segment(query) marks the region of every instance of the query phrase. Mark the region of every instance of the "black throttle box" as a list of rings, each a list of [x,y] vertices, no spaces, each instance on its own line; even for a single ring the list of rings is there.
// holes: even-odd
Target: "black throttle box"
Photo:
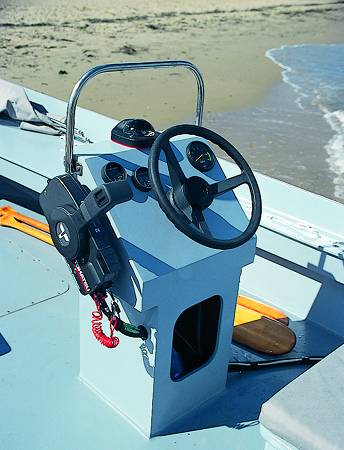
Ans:
[[[85,295],[108,288],[116,277],[120,269],[120,264],[116,249],[118,245],[118,240],[106,215],[107,211],[117,204],[132,199],[132,192],[127,181],[121,181],[108,183],[97,188],[92,191],[80,183],[73,175],[65,174],[51,179],[45,189],[40,195],[40,204],[49,225],[52,239],[56,248],[65,258],[78,284],[80,292]]]

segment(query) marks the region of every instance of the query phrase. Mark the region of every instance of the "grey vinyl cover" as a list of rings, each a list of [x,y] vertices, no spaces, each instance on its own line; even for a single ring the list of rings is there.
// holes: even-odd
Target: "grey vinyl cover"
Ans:
[[[63,131],[58,123],[60,118],[49,117],[46,113],[39,112],[29,100],[25,91],[22,87],[1,79],[0,80],[0,114],[5,113],[12,119],[20,122],[20,128],[24,130],[38,132],[53,135],[60,135]]]
[[[344,429],[343,425],[344,415],[344,344],[336,350],[273,396],[270,400],[263,404],[260,416],[260,422],[271,432],[301,450],[335,450],[344,449]]]

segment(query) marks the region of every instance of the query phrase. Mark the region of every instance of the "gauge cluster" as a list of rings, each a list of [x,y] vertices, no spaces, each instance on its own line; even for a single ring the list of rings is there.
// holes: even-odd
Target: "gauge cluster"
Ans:
[[[205,143],[201,141],[195,140],[187,144],[186,155],[188,160],[194,168],[201,172],[208,172],[214,167],[216,158],[211,148]],[[128,175],[126,169],[120,164],[114,161],[110,161],[103,166],[101,170],[101,174],[102,178],[105,183],[116,181],[123,181],[127,179]],[[132,172],[131,179],[134,186],[140,191],[147,192],[151,190],[152,188],[151,182],[149,176],[148,168],[143,166],[139,166]]]
[[[112,161],[104,165],[101,172],[102,178],[105,183],[116,181],[123,181],[127,179],[127,173],[125,168],[121,164]],[[147,192],[151,190],[151,184],[147,167],[138,167],[133,173],[131,178],[134,185],[138,189],[144,192]]]

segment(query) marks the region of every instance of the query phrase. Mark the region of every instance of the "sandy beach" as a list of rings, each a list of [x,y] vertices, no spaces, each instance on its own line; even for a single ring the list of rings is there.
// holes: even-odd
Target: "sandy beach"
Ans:
[[[276,89],[282,99],[274,99],[272,106],[266,104],[266,98],[275,87],[282,83],[281,68],[265,55],[267,50],[285,45],[304,44],[328,44],[344,42],[344,2],[320,0],[197,0],[182,0],[139,2],[131,0],[104,0],[99,4],[93,1],[20,0],[8,1],[0,0],[0,77],[67,101],[74,84],[84,71],[95,65],[112,62],[176,59],[190,60],[201,69],[206,85],[205,125],[217,130],[237,146],[254,168],[269,175],[340,201],[344,199],[334,195],[334,177],[343,177],[342,172],[330,170],[325,148],[333,133],[329,127],[322,129],[323,117],[317,117],[316,127],[311,119],[301,120],[302,126],[294,110],[290,112],[298,122],[294,128],[271,127],[275,113],[283,120],[284,109],[279,107],[279,101],[285,104],[294,96],[292,90]],[[146,117],[157,128],[192,120],[194,114],[196,89],[193,77],[184,70],[161,70],[103,75],[92,81],[80,99],[80,105],[114,118]],[[264,119],[266,107],[270,109],[270,122]],[[257,116],[263,118],[263,122],[254,121]]]
[[[42,1],[21,2],[0,0],[0,77],[66,100],[74,84],[83,72],[93,65],[110,62],[170,59],[187,59],[199,66],[204,76],[206,85],[206,112],[229,111],[255,104],[262,99],[267,90],[280,79],[280,69],[264,56],[266,50],[284,44],[341,42],[344,34],[344,6],[342,2],[287,0],[274,1],[270,0],[186,1],[169,1],[136,2],[132,0],[104,1],[99,4],[92,1]],[[150,119],[158,127],[185,120],[193,115],[195,89],[192,77],[182,71],[164,72],[166,71],[144,73],[114,74],[94,80],[81,100],[82,105],[116,118],[140,115]]]

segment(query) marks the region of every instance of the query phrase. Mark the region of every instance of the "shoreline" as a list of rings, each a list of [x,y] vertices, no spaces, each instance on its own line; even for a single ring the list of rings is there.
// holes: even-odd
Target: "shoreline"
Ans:
[[[0,65],[0,77],[64,100],[68,99],[73,86],[83,72],[94,65],[113,62],[171,59],[188,59],[199,67],[204,77],[206,90],[205,114],[239,110],[258,104],[281,79],[281,69],[264,55],[267,50],[284,45],[308,43],[336,43],[344,40],[343,22],[344,8],[343,3],[320,1],[280,1],[278,6],[270,0],[199,1],[196,6],[191,2],[171,1],[168,6],[162,1],[153,2],[148,14],[143,5],[137,5],[132,1],[121,2],[127,7],[114,9],[109,0],[100,6],[81,1],[72,5],[63,0],[58,7],[52,1],[49,8],[42,9],[40,1],[28,5],[2,6],[0,22],[0,46],[5,50]],[[80,105],[117,119],[141,116],[151,121],[157,129],[185,121],[194,115],[195,90],[193,78],[179,70],[103,75],[90,83],[87,91],[80,100]],[[64,17],[68,6],[68,20]]]
[[[334,173],[330,173],[326,145],[333,135],[318,116],[313,117],[317,126],[302,117],[291,102],[293,95],[284,85],[281,67],[266,56],[267,51],[286,45],[319,44],[334,44],[344,42],[344,3],[339,1],[313,0],[279,0],[278,6],[274,0],[199,0],[196,4],[190,0],[172,0],[167,4],[162,0],[150,2],[149,7],[130,0],[117,0],[115,9],[112,0],[104,0],[100,6],[89,0],[79,0],[71,5],[65,0],[61,0],[57,6],[55,0],[12,0],[10,5],[0,0],[0,48],[3,52],[0,62],[0,77],[21,85],[66,101],[75,83],[86,70],[96,65],[106,63],[172,59],[191,60],[200,70],[205,80],[205,125],[219,132],[236,145],[254,169],[273,177],[339,201],[332,192]],[[129,117],[142,117],[150,121],[156,129],[162,129],[177,123],[190,122],[194,116],[196,91],[195,82],[188,70],[173,70],[129,72],[103,75],[91,81],[80,99],[79,105],[118,120]],[[287,114],[297,120],[296,132],[285,123]]]
[[[339,202],[344,200],[335,197],[333,180],[334,176],[330,170],[327,161],[328,156],[325,147],[333,134],[320,111],[309,114],[305,114],[296,104],[297,95],[291,86],[282,80],[271,89],[262,102],[255,106],[244,108],[239,111],[213,114],[207,117],[205,125],[222,135],[238,149],[254,170],[271,177]]]

